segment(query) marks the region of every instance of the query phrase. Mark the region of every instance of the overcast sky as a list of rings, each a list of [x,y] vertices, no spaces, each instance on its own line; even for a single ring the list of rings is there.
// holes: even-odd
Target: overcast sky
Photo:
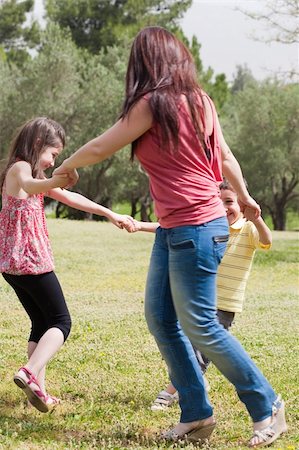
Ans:
[[[269,35],[270,31],[265,29],[260,22],[250,19],[236,8],[256,12],[261,11],[265,6],[265,0],[193,0],[193,4],[186,14],[182,22],[182,27],[187,37],[191,39],[192,35],[196,36],[201,44],[201,57],[205,68],[210,65],[216,73],[224,72],[230,81],[237,66],[247,64],[256,78],[262,79],[278,71],[287,71],[298,66],[298,45],[286,45],[276,43],[268,44],[256,41],[249,36],[262,36]]]
[[[292,68],[298,70],[298,45],[267,44],[255,41],[249,36],[253,35],[260,36],[269,33],[257,22],[247,17],[235,8],[237,7],[256,12],[264,8],[265,0],[194,0],[181,23],[184,32],[190,40],[194,34],[201,44],[201,57],[206,70],[210,65],[216,73],[225,73],[228,80],[232,80],[237,65],[247,64],[256,79],[262,79],[273,74],[278,71],[286,72]],[[42,0],[35,0],[35,15],[40,18],[43,13]]]

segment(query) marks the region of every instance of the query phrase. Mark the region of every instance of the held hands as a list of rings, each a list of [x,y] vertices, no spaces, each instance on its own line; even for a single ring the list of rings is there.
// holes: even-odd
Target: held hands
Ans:
[[[67,187],[69,184],[69,179],[68,174],[65,173],[65,174],[54,175],[49,179],[51,183],[51,188],[59,188],[57,187],[63,188]]]
[[[246,206],[243,212],[244,217],[249,221],[253,222],[254,223],[258,220],[260,216],[256,217],[254,209],[247,206]]]
[[[241,199],[239,195],[238,200],[242,212],[243,212],[245,217],[249,220],[253,221],[258,219],[260,217],[261,213],[261,209],[259,205],[257,203],[252,197],[248,195],[248,196],[242,199]],[[250,215],[251,219],[248,218],[245,214],[246,214]]]
[[[68,178],[68,182],[67,187],[71,187],[76,184],[79,178],[79,177],[78,173],[76,169],[69,169],[63,165],[65,164],[63,163],[53,171],[53,175],[61,175],[66,174]]]
[[[136,221],[131,216],[127,215],[123,215],[115,213],[113,213],[113,214],[109,219],[114,225],[121,229],[125,229],[130,233],[132,233],[138,231],[137,227],[135,223]]]

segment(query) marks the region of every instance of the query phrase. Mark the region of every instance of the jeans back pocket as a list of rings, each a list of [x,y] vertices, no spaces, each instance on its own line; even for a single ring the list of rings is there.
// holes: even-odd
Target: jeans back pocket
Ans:
[[[195,243],[193,239],[185,239],[187,240],[183,240],[176,242],[171,242],[170,244],[172,249],[175,250],[192,249],[193,249],[196,247]]]

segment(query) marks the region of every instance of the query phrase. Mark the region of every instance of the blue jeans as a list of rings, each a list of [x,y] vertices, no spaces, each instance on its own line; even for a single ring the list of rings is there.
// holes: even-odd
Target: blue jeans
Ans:
[[[271,416],[273,403],[277,397],[272,388],[237,340],[219,324],[216,314],[216,276],[217,268],[224,253],[229,232],[226,216],[201,225],[183,226],[170,229],[158,228],[152,253],[147,281],[145,303],[145,313],[148,326],[168,367],[170,379],[179,393],[181,411],[181,422],[189,422],[210,417],[213,411],[205,390],[201,370],[196,358],[192,345],[206,355],[235,387],[239,397],[246,407],[253,421],[257,422]]]

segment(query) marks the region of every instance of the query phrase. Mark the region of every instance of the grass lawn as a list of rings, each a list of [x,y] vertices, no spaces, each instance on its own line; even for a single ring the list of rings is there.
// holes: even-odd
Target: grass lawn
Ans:
[[[152,413],[149,408],[152,401],[167,382],[167,373],[153,339],[148,332],[143,315],[143,292],[153,236],[149,233],[128,234],[106,223],[79,222],[63,220],[48,220],[49,227],[56,263],[56,272],[62,285],[73,319],[73,326],[70,338],[48,368],[48,388],[51,393],[63,399],[63,404],[50,414],[43,414],[26,406],[23,393],[14,385],[12,378],[15,371],[24,363],[29,325],[27,317],[12,291],[1,277],[0,284],[0,333],[1,337],[0,370],[0,449],[28,450],[61,449],[151,449],[180,447],[159,443],[157,437],[160,431],[176,423],[180,410],[176,404],[165,413]],[[297,450],[299,446],[298,301],[298,232],[274,232],[273,250],[267,254],[257,254],[248,287],[245,312],[238,316],[232,331],[241,341],[278,392],[285,398],[289,432],[275,443],[272,449]],[[214,406],[218,425],[207,449],[244,449],[251,432],[250,419],[232,387],[215,368],[210,367],[207,376],[211,386],[210,399]],[[185,449],[194,448],[190,443]]]

